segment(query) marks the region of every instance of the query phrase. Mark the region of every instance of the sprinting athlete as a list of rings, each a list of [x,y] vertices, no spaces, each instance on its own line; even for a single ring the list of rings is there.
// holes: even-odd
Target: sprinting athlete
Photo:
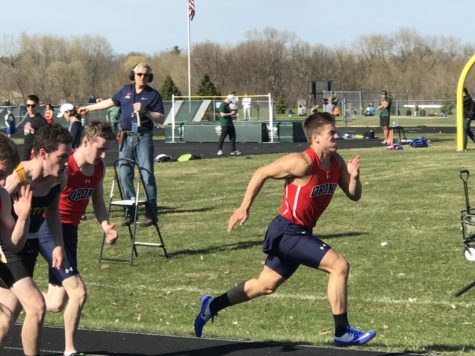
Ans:
[[[107,209],[104,201],[103,180],[105,172],[105,166],[103,160],[107,151],[114,142],[115,136],[110,125],[104,122],[92,121],[85,126],[80,145],[69,158],[67,172],[68,176],[66,188],[61,192],[59,206],[63,235],[65,254],[65,260],[61,269],[56,269],[52,267],[51,253],[54,248],[54,241],[48,230],[47,224],[43,224],[42,231],[39,235],[40,251],[49,264],[49,282],[48,291],[45,296],[47,311],[54,312],[64,311],[65,345],[64,356],[73,355],[77,353],[74,341],[74,336],[79,324],[82,309],[86,301],[87,295],[86,287],[78,271],[77,263],[78,227],[91,197],[96,217],[106,235],[106,243],[114,244],[118,235],[114,224],[109,223]]]
[[[239,284],[222,295],[215,298],[209,295],[202,296],[199,310],[194,326],[196,336],[201,337],[204,325],[222,309],[261,296],[271,294],[282,284],[302,265],[321,270],[329,274],[327,293],[335,323],[334,343],[338,346],[365,344],[375,336],[375,331],[364,332],[350,326],[347,316],[347,281],[349,270],[349,264],[346,259],[327,244],[313,235],[312,230],[330,202],[338,184],[350,200],[357,201],[361,197],[362,189],[359,177],[360,157],[356,156],[345,164],[343,159],[337,152],[337,134],[333,117],[329,114],[317,112],[307,118],[302,125],[310,147],[305,152],[288,154],[275,161],[256,170],[249,183],[241,205],[230,217],[227,228],[230,232],[237,223],[243,224],[247,221],[251,205],[268,178],[285,180],[284,196],[279,214],[269,225],[262,248],[267,255],[265,265],[258,278],[253,278]]]
[[[22,339],[23,347],[25,355],[34,355],[39,354],[39,350],[41,331],[45,310],[44,298],[32,279],[39,247],[38,240],[39,228],[45,219],[52,230],[55,241],[55,247],[52,253],[55,268],[61,268],[63,257],[62,234],[58,208],[59,194],[61,190],[61,182],[65,182],[64,177],[65,165],[71,151],[71,136],[68,131],[57,124],[41,128],[35,135],[33,146],[33,156],[30,160],[21,162],[6,179],[5,188],[14,199],[19,193],[23,195],[25,186],[31,187],[32,195],[30,219],[26,241],[12,246],[2,246],[6,261],[2,266],[2,280],[0,284],[0,301],[11,313],[11,324],[15,321],[23,307],[29,322],[23,323],[22,332]],[[15,212],[17,223],[25,217]]]

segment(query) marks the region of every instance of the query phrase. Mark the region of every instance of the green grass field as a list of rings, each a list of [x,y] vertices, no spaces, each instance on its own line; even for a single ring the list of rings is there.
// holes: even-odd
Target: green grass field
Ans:
[[[364,190],[361,202],[350,202],[339,190],[315,229],[316,234],[345,255],[351,263],[349,286],[349,322],[365,329],[374,328],[379,336],[364,349],[397,352],[411,351],[435,354],[475,354],[473,313],[475,288],[459,298],[453,298],[452,294],[474,279],[474,266],[463,258],[460,212],[465,206],[462,183],[458,176],[461,169],[474,170],[475,151],[455,152],[455,135],[439,134],[444,140],[428,148],[412,149],[406,146],[403,151],[388,151],[384,148],[340,150],[346,160],[359,153],[362,159],[361,178]],[[268,223],[277,214],[282,195],[283,181],[268,181],[255,202],[248,223],[230,233],[226,232],[227,219],[240,203],[249,178],[256,168],[274,159],[280,155],[261,155],[250,158],[240,157],[159,164],[156,171],[161,209],[161,228],[170,256],[167,261],[160,249],[140,247],[135,266],[113,263],[98,263],[102,235],[90,209],[87,220],[80,225],[79,261],[81,273],[88,287],[89,297],[83,312],[81,327],[181,335],[191,335],[200,297],[203,293],[220,294],[238,282],[257,275],[262,268],[264,257],[260,245]],[[303,267],[274,294],[223,310],[216,319],[205,327],[204,336],[235,339],[284,341],[332,346],[333,321],[326,297],[327,276],[321,272]],[[127,257],[130,252],[129,238],[124,229],[119,227],[121,238],[117,245],[106,250],[110,255]],[[46,266],[41,260],[36,270],[35,279],[42,288],[46,287]],[[62,315],[47,314],[46,325],[62,325]],[[139,230],[139,239],[153,239],[153,228]],[[112,173],[109,168],[105,190],[108,196]],[[115,210],[112,215],[118,224],[123,220],[120,212]],[[475,194],[475,177],[469,184]]]

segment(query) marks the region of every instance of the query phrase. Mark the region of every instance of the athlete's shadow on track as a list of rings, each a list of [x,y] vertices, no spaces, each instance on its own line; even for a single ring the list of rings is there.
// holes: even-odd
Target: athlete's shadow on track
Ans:
[[[190,249],[181,250],[173,252],[169,252],[168,255],[176,257],[182,255],[200,255],[213,254],[213,253],[226,251],[248,249],[253,247],[262,245],[262,241],[245,241],[243,242],[239,242],[220,245],[221,246],[208,247],[204,249],[198,249],[194,250]]]
[[[255,241],[245,241],[237,242],[210,247],[203,249],[189,249],[181,250],[173,252],[168,252],[169,256],[192,255],[203,255],[226,251],[247,249],[262,245],[262,240]],[[319,238],[325,241],[326,240],[334,238],[357,237],[362,235],[366,235],[368,233],[356,232],[344,232],[346,233],[341,233],[321,235],[315,235]]]
[[[237,342],[235,343],[206,347],[198,349],[182,351],[166,352],[153,354],[147,353],[119,353],[99,351],[91,351],[85,354],[116,356],[170,356],[217,356],[233,354],[237,352],[237,355],[241,355],[245,354],[254,355],[270,354],[269,351],[273,354],[282,353],[288,353],[302,351],[301,346],[289,344],[284,345],[280,344],[251,342]],[[332,353],[324,353],[323,356],[327,356]]]

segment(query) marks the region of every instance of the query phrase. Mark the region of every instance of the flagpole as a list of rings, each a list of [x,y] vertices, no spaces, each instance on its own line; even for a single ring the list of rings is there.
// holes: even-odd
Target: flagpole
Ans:
[[[191,57],[190,36],[190,24],[191,20],[189,12],[189,0],[186,0],[187,5],[188,35],[187,41],[188,47],[188,96],[189,112],[191,112],[191,102],[190,104],[191,96],[191,67],[190,63],[191,63],[190,59]]]

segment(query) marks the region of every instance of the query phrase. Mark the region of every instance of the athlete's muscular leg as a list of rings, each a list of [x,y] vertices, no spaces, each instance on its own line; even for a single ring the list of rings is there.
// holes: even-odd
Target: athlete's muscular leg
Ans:
[[[18,300],[15,296],[10,289],[0,288],[0,292],[1,310],[2,311],[1,320],[0,336],[1,344],[5,341],[7,335],[12,325],[13,325],[21,310],[21,306]]]
[[[37,355],[39,352],[41,333],[45,311],[45,303],[42,295],[33,281],[29,276],[14,283],[11,289],[21,304],[25,312],[25,317],[23,323],[21,335],[23,348],[25,355]]]
[[[265,266],[257,279],[250,279],[237,285],[237,286],[228,291],[227,295],[232,305],[244,302],[260,296],[272,294],[286,279],[270,268]]]
[[[65,351],[75,351],[74,337],[78,327],[82,310],[87,298],[87,289],[79,274],[63,280],[63,285],[68,295],[69,301],[65,309],[64,314],[65,336]]]
[[[347,283],[349,272],[349,264],[343,256],[331,248],[325,255],[319,265],[319,269],[329,273],[328,287],[327,292],[333,315],[338,315],[347,312]]]
[[[13,324],[13,314],[11,310],[9,308],[2,304],[0,304],[0,347],[2,346],[5,341],[7,333]]]
[[[79,275],[74,275],[64,280],[62,287],[49,284],[48,292],[46,296],[46,300],[47,310],[51,312],[58,312],[64,309],[65,344],[65,351],[69,352],[76,351],[74,341],[74,336],[77,330],[79,323],[82,309],[87,299],[87,291],[84,283]]]

